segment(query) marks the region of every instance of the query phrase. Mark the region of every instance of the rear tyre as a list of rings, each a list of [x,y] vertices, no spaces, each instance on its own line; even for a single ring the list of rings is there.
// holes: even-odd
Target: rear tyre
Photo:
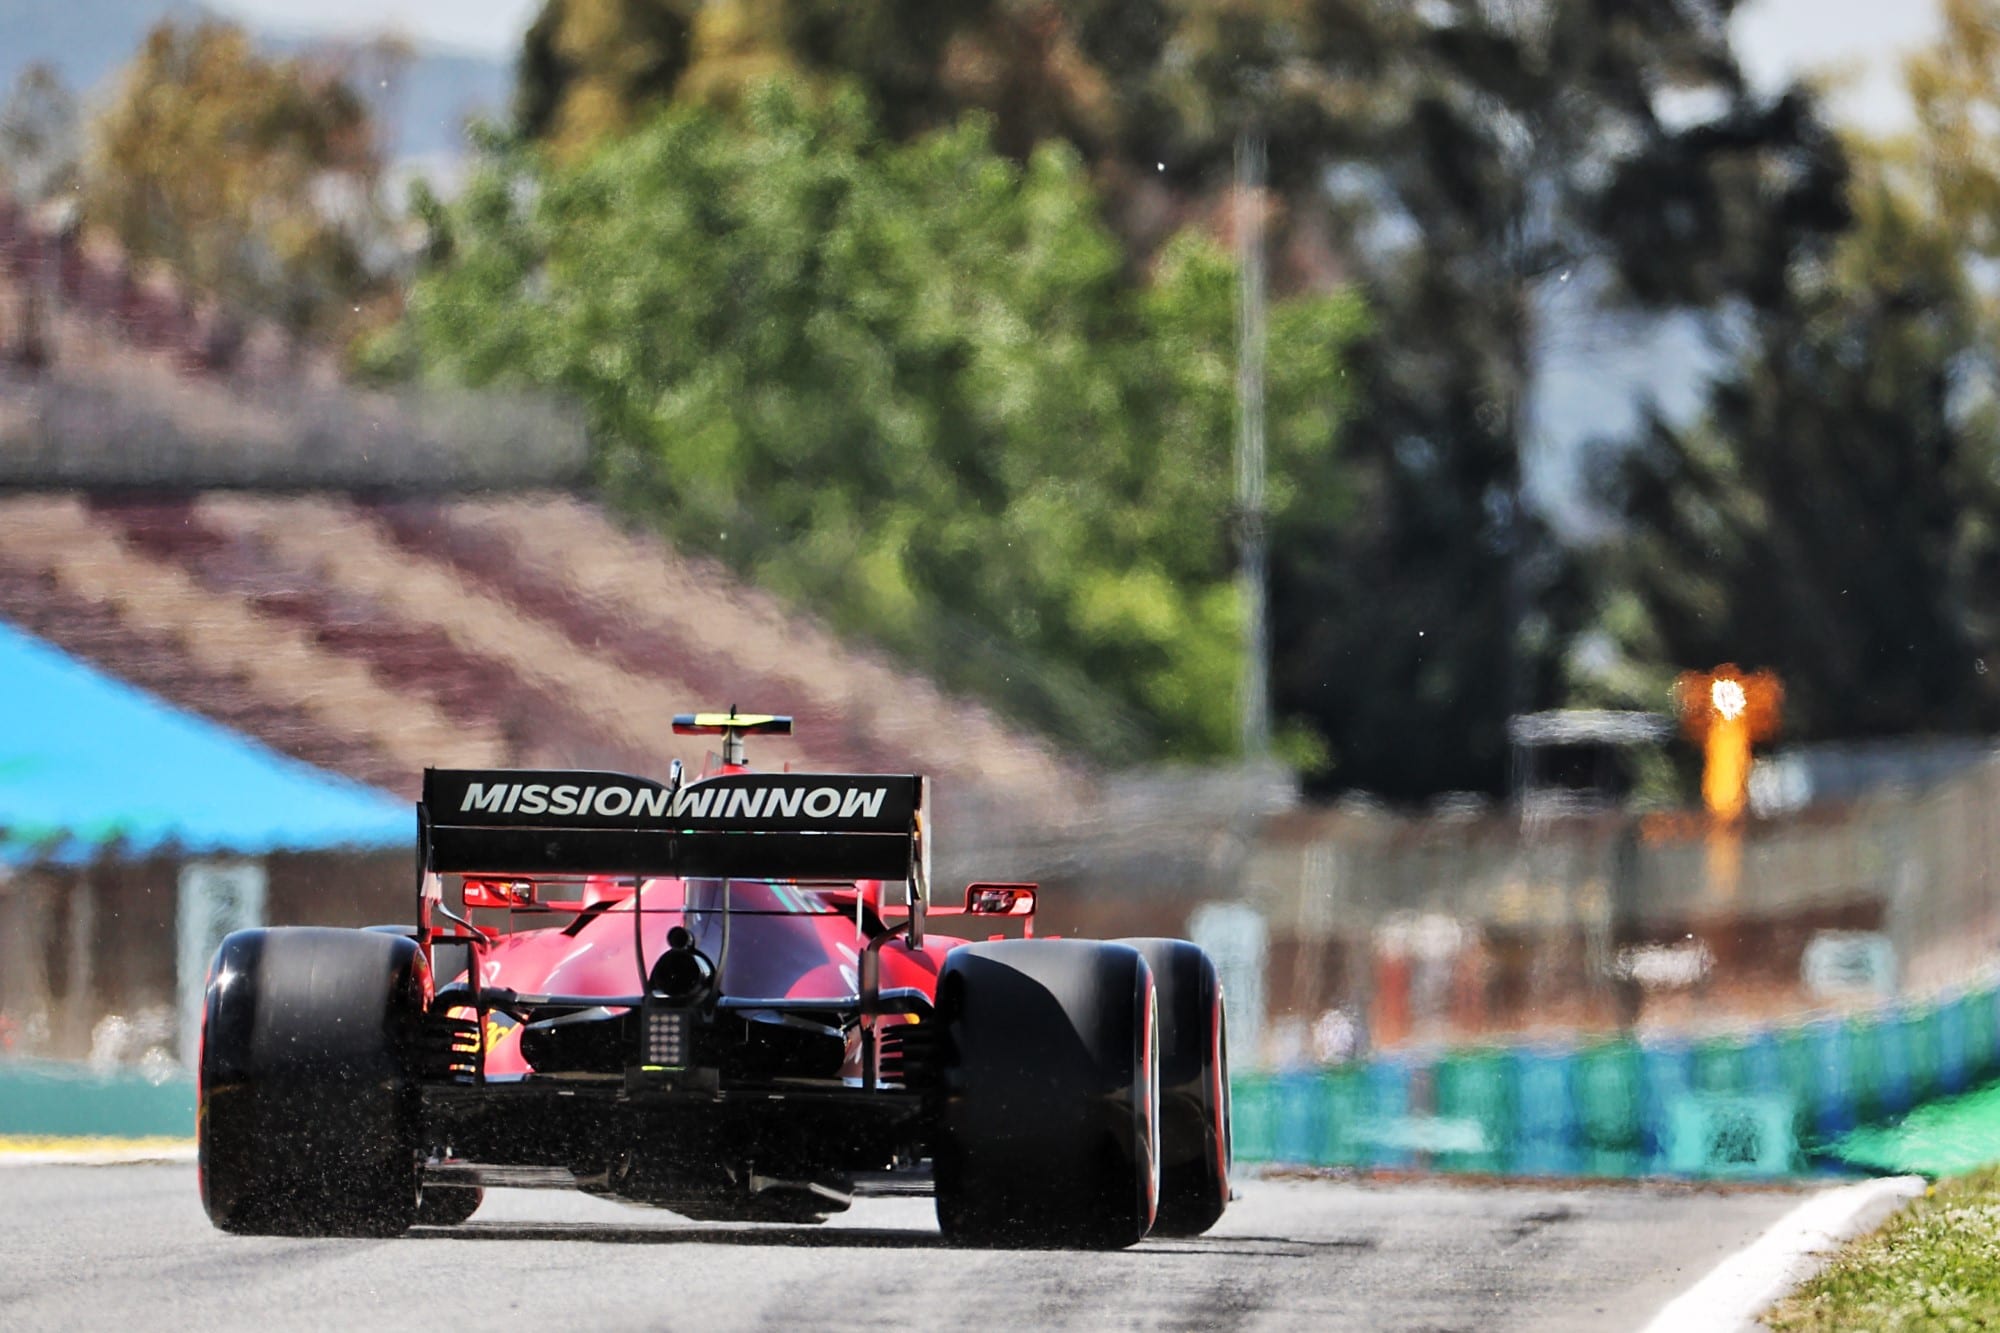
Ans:
[[[1222,989],[1212,960],[1196,944],[1174,939],[1133,939],[1125,941],[1146,957],[1158,990],[1160,1014],[1161,1198],[1152,1234],[1187,1238],[1205,1233],[1219,1220],[1230,1199],[1232,1161],[1226,1035]]]
[[[1018,940],[963,946],[947,955],[938,983],[939,1014],[950,1041],[933,1150],[937,1216],[946,1239],[962,1245],[1048,1245],[1119,1249],[1143,1239],[1152,1225],[1159,1197],[1157,1004],[1153,976],[1139,952],[1121,944],[1065,940]]]
[[[425,1186],[422,1190],[414,1220],[417,1224],[429,1226],[455,1226],[468,1220],[483,1203],[484,1189],[477,1187],[442,1186]]]
[[[440,989],[466,974],[470,965],[470,950],[468,945],[460,943],[434,943],[432,947],[432,977],[434,989]],[[418,937],[416,926],[397,923],[372,925],[364,928],[368,931],[402,936],[414,940]]]
[[[199,1077],[198,1156],[202,1204],[217,1228],[242,1234],[390,1236],[406,1230],[417,1217],[421,1094],[416,1071],[429,974],[413,940],[354,929],[287,928],[236,932],[224,940],[212,965],[206,998]]]

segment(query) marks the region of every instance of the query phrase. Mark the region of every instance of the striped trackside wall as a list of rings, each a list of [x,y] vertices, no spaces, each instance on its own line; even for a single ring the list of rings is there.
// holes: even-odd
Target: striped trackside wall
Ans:
[[[457,724],[430,701],[389,688],[364,666],[321,648],[310,631],[258,613],[244,597],[208,590],[178,567],[151,558],[127,545],[74,496],[27,497],[0,500],[0,560],[32,571],[71,597],[109,608],[119,622],[157,640],[167,640],[208,674],[238,681],[258,694],[297,709],[334,734],[357,737],[407,775],[391,787],[410,791],[425,764],[452,763],[484,767],[507,763],[507,745],[495,729]]]
[[[433,628],[467,653],[499,665],[540,692],[587,711],[597,726],[652,757],[649,771],[663,772],[672,757],[698,768],[706,745],[672,733],[672,714],[692,694],[689,686],[663,675],[645,677],[623,669],[587,644],[579,644],[559,630],[474,585],[444,563],[413,557],[389,540],[365,513],[346,501],[330,499],[272,499],[213,494],[202,497],[196,510],[203,522],[219,531],[256,544],[285,561],[311,567],[334,586],[362,596],[405,623]]]
[[[327,652],[357,662],[391,690],[430,702],[457,725],[498,734],[512,764],[541,767],[605,767],[645,771],[655,763],[648,753],[595,726],[589,712],[522,679],[503,662],[465,648],[435,625],[409,622],[364,593],[333,582],[310,562],[289,560],[281,553],[206,524],[193,498],[94,498],[91,512],[129,547],[180,568],[209,591],[243,598],[262,615],[297,626]]]

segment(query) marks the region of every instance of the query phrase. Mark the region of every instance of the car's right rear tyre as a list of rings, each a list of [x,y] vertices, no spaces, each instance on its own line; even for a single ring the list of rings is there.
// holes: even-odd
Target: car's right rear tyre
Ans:
[[[390,1236],[406,1230],[417,1217],[421,1094],[418,1078],[421,1026],[429,988],[427,967],[413,940],[356,929],[282,928],[236,932],[224,940],[211,967],[202,1034],[197,1125],[200,1191],[205,1210],[217,1228],[238,1234]]]
[[[1159,1199],[1157,1005],[1153,977],[1142,955],[1125,945],[1079,940],[1013,940],[966,946],[951,951],[938,977],[938,1010],[949,1037],[941,1109],[933,1147],[937,1217],[947,1240],[965,1245],[1119,1248],[1141,1241],[1152,1226]]]
[[[1155,979],[1160,1004],[1161,1198],[1153,1234],[1165,1237],[1191,1237],[1205,1233],[1218,1222],[1230,1200],[1232,1160],[1226,1034],[1222,985],[1211,958],[1190,941],[1162,938],[1126,939],[1146,958]]]

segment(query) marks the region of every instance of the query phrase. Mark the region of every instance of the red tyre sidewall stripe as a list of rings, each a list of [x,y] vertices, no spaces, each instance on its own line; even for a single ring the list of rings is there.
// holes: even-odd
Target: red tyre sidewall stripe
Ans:
[[[1218,982],[1213,1003],[1211,1077],[1215,1111],[1214,1131],[1218,1187],[1222,1204],[1226,1205],[1230,1196],[1229,1172],[1230,1132],[1227,1112],[1229,1092],[1224,1067],[1223,1032],[1224,1019],[1222,989]]]
[[[1158,1057],[1155,1041],[1155,1016],[1157,1009],[1156,985],[1149,971],[1143,993],[1141,1016],[1142,1032],[1141,1041],[1142,1103],[1148,1155],[1146,1177],[1143,1184],[1149,1231],[1157,1217],[1160,1179],[1158,1125]]]

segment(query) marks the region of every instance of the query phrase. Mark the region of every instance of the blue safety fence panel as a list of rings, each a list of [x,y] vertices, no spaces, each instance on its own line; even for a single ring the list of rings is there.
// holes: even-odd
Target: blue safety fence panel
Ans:
[[[1983,1082],[2000,1069],[2000,1014],[1996,1014],[1996,1002],[2000,1002],[2000,991],[1977,989],[1964,996],[1965,1047],[1967,1052],[1966,1076],[1969,1084]]]
[[[1273,1153],[1277,1160],[1304,1164],[1325,1165],[1323,1158],[1333,1106],[1327,1094],[1326,1079],[1316,1071],[1282,1073],[1273,1080]]]
[[[1696,1091],[1714,1094],[1736,1094],[1747,1089],[1748,1081],[1744,1046],[1740,1039],[1732,1036],[1710,1038],[1697,1042],[1693,1049],[1693,1069],[1691,1083]]]
[[[1913,1007],[1906,1011],[1903,1024],[1906,1038],[1910,1095],[1913,1103],[1927,1101],[1939,1095],[1943,1048],[1940,1014],[1933,1003]]]
[[[1780,1091],[1791,1098],[1794,1106],[1795,1136],[1801,1144],[1814,1140],[1818,1132],[1816,1117],[1816,1083],[1810,1033],[1803,1027],[1788,1027],[1770,1035],[1779,1073],[1779,1084],[1773,1089],[1759,1083],[1758,1091]]]
[[[1553,1047],[1520,1047],[1511,1052],[1510,1063],[1515,1084],[1516,1134],[1521,1141],[1548,1144],[1573,1142],[1577,1132],[1576,1100],[1571,1082],[1575,1055],[1571,1050]]]
[[[1943,1000],[1936,1009],[1937,1045],[1936,1085],[1938,1094],[1953,1095],[1962,1092],[1969,1086],[1968,1070],[1973,1062],[1973,1054],[1969,1048],[1968,1001],[1964,995],[1954,994]]]
[[[1873,1100],[1868,1109],[1871,1119],[1881,1119],[1905,1113],[1915,1102],[1910,1056],[1911,1034],[1909,1020],[1901,1008],[1891,1008],[1880,1013],[1869,1027],[1874,1034],[1877,1081]]]
[[[1245,1162],[1269,1162],[1275,1160],[1276,1126],[1275,1099],[1270,1075],[1243,1074],[1231,1078],[1231,1128],[1232,1150],[1236,1159]]]
[[[1628,1176],[1659,1172],[1714,1178],[1783,1176],[1806,1170],[1807,1155],[1829,1152],[1858,1126],[1878,1124],[2000,1076],[2000,988],[1986,986],[1907,1005],[1705,1038],[1610,1039],[1388,1054],[1327,1070],[1241,1078],[1237,1083],[1237,1152],[1241,1158],[1352,1167],[1553,1175]]]
[[[1409,1169],[1416,1164],[1417,1156],[1407,1132],[1414,1110],[1411,1099],[1414,1068],[1410,1058],[1392,1055],[1368,1062],[1363,1083],[1363,1101],[1369,1146],[1366,1165],[1387,1169]]]
[[[1571,1048],[1547,1046],[1516,1047],[1509,1061],[1515,1085],[1516,1133],[1509,1158],[1510,1169],[1519,1174],[1538,1175],[1573,1174],[1579,1167],[1581,1148],[1575,1080],[1576,1054]]]
[[[1513,1099],[1506,1057],[1499,1050],[1447,1053],[1431,1068],[1435,1114],[1439,1123],[1465,1136],[1465,1147],[1439,1149],[1432,1164],[1445,1171],[1498,1172],[1506,1168],[1506,1147],[1515,1137]]]
[[[1828,1142],[1851,1130],[1860,1122],[1859,1105],[1860,1100],[1853,1055],[1853,1032],[1847,1023],[1827,1018],[1807,1025],[1807,1038],[1813,1059],[1813,1124],[1816,1137]]]
[[[1361,1165],[1366,1159],[1366,1091],[1365,1073],[1361,1068],[1350,1065],[1328,1071],[1322,1078],[1322,1087],[1327,1107],[1314,1160],[1315,1164],[1333,1167],[1351,1167]]]
[[[1793,1128],[1796,1108],[1787,1096],[1693,1092],[1675,1098],[1668,1109],[1664,1168],[1674,1174],[1712,1178],[1772,1178],[1794,1173],[1800,1166],[1800,1152]]]
[[[1691,1090],[1693,1074],[1693,1053],[1685,1042],[1671,1040],[1641,1046],[1641,1114],[1642,1146],[1648,1154],[1657,1157],[1664,1155],[1669,1137],[1668,1121],[1672,1107]]]
[[[1788,1085],[1778,1033],[1770,1030],[1760,1030],[1746,1035],[1741,1041],[1741,1066],[1744,1090],[1759,1095],[1793,1095],[1793,1090]]]
[[[1595,1044],[1578,1051],[1571,1083],[1577,1104],[1577,1122],[1584,1152],[1591,1154],[1637,1155],[1643,1146],[1641,1049],[1633,1042],[1617,1041]]]

